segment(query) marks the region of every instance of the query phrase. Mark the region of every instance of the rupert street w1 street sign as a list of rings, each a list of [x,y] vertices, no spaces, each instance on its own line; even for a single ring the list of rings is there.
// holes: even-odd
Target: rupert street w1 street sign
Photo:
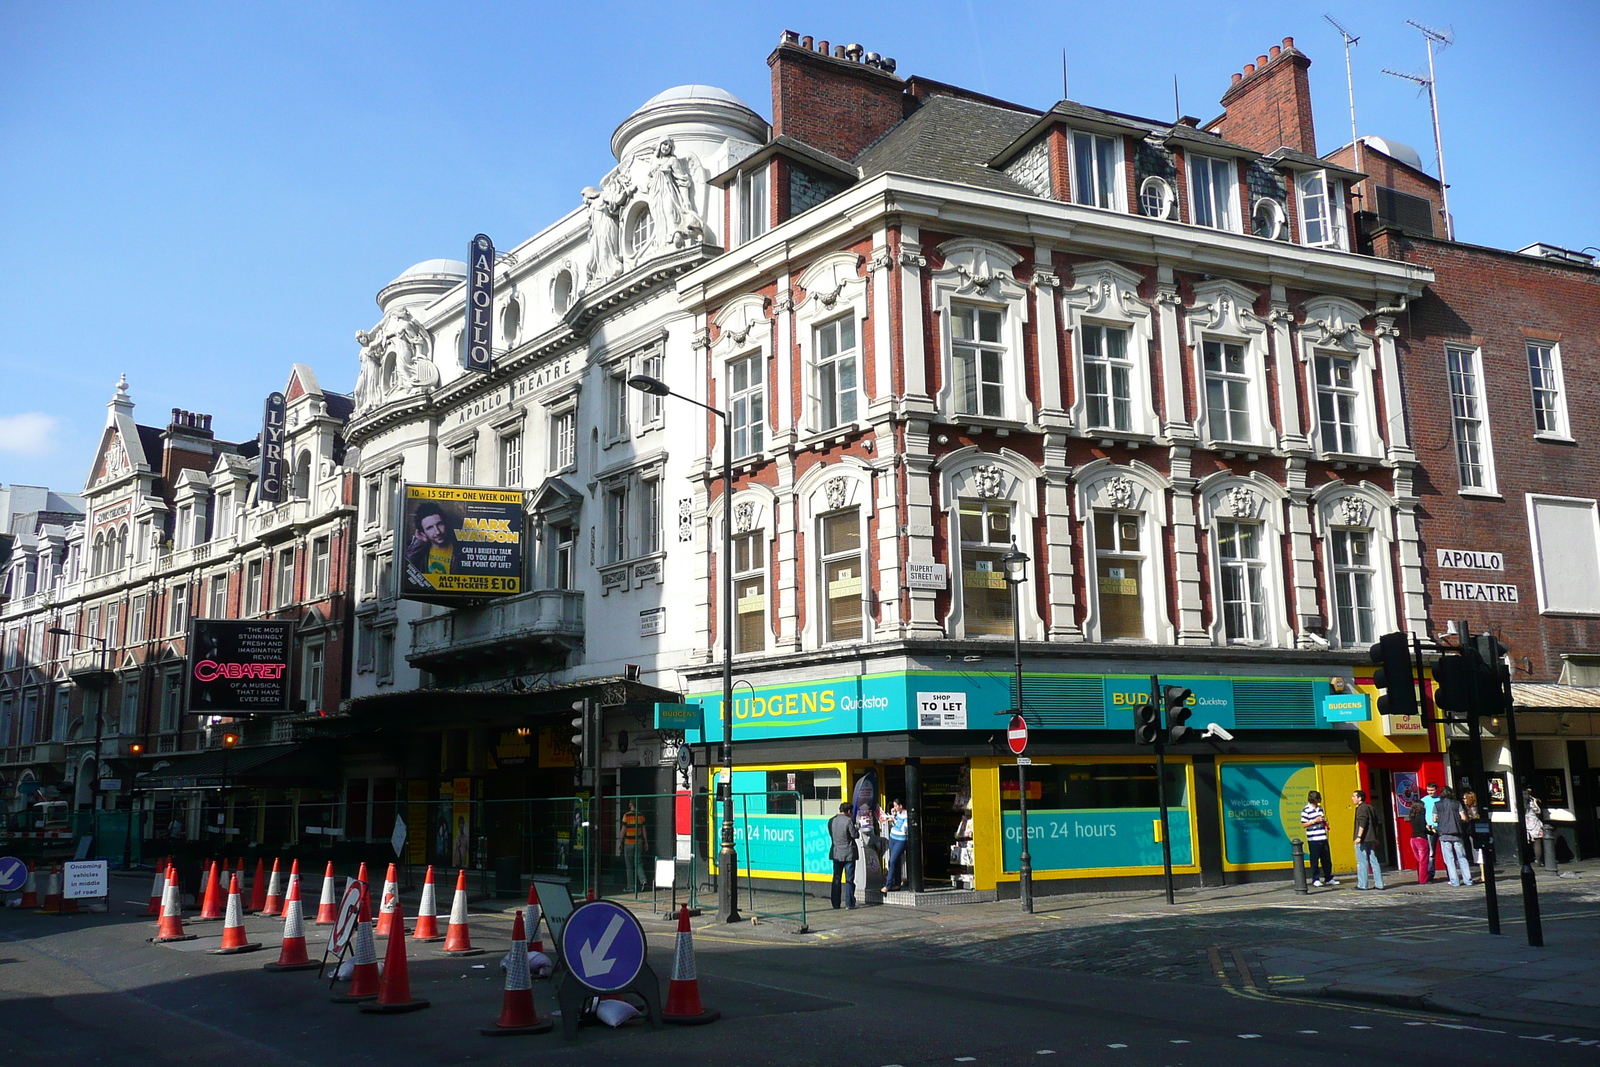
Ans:
[[[1008,744],[1013,754],[1020,755],[1026,750],[1028,742],[1028,727],[1024,718],[1020,715],[1013,715],[1010,721],[1008,729]]]

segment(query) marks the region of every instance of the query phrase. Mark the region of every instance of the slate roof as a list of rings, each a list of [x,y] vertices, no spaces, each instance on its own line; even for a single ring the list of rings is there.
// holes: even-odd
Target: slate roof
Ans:
[[[1274,163],[1281,163],[1305,169],[1321,169],[1329,171],[1336,175],[1355,180],[1366,178],[1364,173],[1338,165],[1306,153],[1284,146],[1267,154],[1265,158]]]
[[[989,167],[986,163],[1035,123],[1036,115],[949,96],[932,96],[921,107],[864,150],[854,160],[865,178],[889,172],[961,183],[987,189],[1033,196],[1031,191],[1002,172]]]

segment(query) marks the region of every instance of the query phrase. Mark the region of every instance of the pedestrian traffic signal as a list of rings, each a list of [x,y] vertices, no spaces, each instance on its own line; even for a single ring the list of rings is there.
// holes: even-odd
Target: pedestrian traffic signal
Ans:
[[[1185,724],[1193,714],[1187,703],[1192,697],[1191,689],[1169,685],[1164,688],[1163,693],[1169,743],[1176,744],[1186,741],[1193,730]]]
[[[1154,745],[1159,735],[1160,725],[1158,709],[1152,703],[1146,702],[1135,708],[1135,740],[1137,744],[1146,745]]]
[[[1381,715],[1414,715],[1419,713],[1414,686],[1411,651],[1408,635],[1402,632],[1384,634],[1369,650],[1370,661],[1378,666],[1373,678],[1373,685],[1382,691],[1376,703]]]

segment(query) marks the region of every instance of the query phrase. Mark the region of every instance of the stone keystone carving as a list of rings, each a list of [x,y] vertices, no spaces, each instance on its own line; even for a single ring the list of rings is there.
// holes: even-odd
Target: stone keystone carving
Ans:
[[[826,482],[824,488],[826,501],[829,509],[834,510],[844,507],[846,502],[848,486],[845,477],[834,477]]]
[[[749,532],[753,526],[755,507],[751,501],[736,502],[734,509],[734,531],[741,534]]]
[[[1135,495],[1135,486],[1131,479],[1124,476],[1116,476],[1107,482],[1105,488],[1107,500],[1111,508],[1118,510],[1128,510],[1133,506]]]
[[[985,465],[977,468],[974,474],[974,485],[977,495],[984,499],[994,499],[1002,496],[1005,486],[1005,472],[997,466],[991,465]]]
[[[1340,524],[1352,527],[1364,527],[1368,525],[1370,509],[1366,502],[1354,496],[1345,496],[1339,500],[1338,509]]]
[[[1226,506],[1230,515],[1234,517],[1253,517],[1257,510],[1259,499],[1256,492],[1244,486],[1233,486],[1226,491]]]

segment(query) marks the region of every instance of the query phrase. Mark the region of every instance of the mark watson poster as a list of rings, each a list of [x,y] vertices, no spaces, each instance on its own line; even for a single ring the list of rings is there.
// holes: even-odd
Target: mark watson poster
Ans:
[[[400,596],[418,599],[480,598],[519,594],[523,567],[523,493],[518,490],[483,489],[409,484],[402,490],[402,520],[397,531]]]

